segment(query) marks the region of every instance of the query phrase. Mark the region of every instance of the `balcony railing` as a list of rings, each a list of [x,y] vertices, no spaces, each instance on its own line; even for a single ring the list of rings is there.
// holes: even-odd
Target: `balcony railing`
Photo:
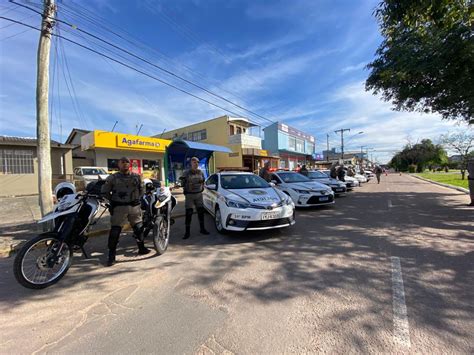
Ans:
[[[247,134],[237,134],[229,136],[228,144],[239,144],[244,148],[249,148],[262,149],[262,139],[259,137]]]

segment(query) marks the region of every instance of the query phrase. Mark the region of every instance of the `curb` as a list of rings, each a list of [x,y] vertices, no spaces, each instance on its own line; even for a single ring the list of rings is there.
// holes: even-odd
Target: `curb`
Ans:
[[[8,258],[12,256],[17,250],[21,248],[21,246],[25,242],[21,242],[17,244],[12,244],[8,247],[2,248],[0,248],[0,258]],[[109,232],[109,228],[105,229],[102,229],[94,230],[88,233],[88,237],[91,238],[98,237],[105,234]],[[129,224],[125,224],[122,230],[123,231],[129,231],[131,228]],[[176,219],[185,217],[185,214],[179,214],[172,217]]]
[[[438,182],[428,179],[412,174],[409,174],[409,176],[416,178],[423,181],[427,182],[444,187],[456,190],[462,192],[466,194],[470,194],[469,190],[461,187],[458,187],[451,185]]]

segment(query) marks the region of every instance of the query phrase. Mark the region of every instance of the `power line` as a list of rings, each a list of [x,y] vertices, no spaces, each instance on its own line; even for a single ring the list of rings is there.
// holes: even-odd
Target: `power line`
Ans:
[[[160,66],[155,64],[144,58],[135,54],[104,39],[99,37],[68,22],[60,19],[56,19],[57,22],[66,24],[72,28],[85,34],[108,45],[129,55],[160,70],[167,74],[187,83],[207,93],[228,103],[253,115],[263,119],[271,123],[274,123],[274,121],[261,115],[234,102],[228,99],[205,88],[204,87],[178,75]],[[11,0],[11,2],[25,8],[38,13],[38,14],[42,15],[40,12],[28,6],[21,4],[19,4]]]

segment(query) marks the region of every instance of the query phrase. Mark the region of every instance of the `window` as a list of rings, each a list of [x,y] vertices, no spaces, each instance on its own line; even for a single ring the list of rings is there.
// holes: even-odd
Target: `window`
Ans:
[[[159,171],[160,169],[160,162],[156,160],[149,160],[143,159],[142,163],[142,167],[144,171]]]
[[[233,125],[230,125],[230,134],[231,136],[235,134],[235,129]]]
[[[118,164],[119,159],[107,159],[107,167],[109,172],[118,171],[119,171]]]
[[[309,143],[308,146],[308,154],[314,154],[315,150],[315,144],[313,143]]]
[[[201,130],[188,133],[188,135],[187,139],[190,141],[198,141],[207,139],[207,130],[205,129],[203,130]]]
[[[296,138],[292,137],[288,137],[288,149],[291,150],[296,151]]]
[[[34,167],[33,150],[29,149],[0,149],[0,174],[34,174]]]
[[[218,182],[218,176],[215,174],[214,174],[210,176],[207,180],[205,184],[208,186],[208,185],[212,185],[212,184],[217,186]]]
[[[241,134],[242,132],[242,128],[237,126],[237,132],[236,130],[237,134]]]
[[[304,152],[304,140],[298,139],[296,137],[296,151],[299,152]]]
[[[304,140],[289,136],[288,139],[288,149],[290,150],[304,153]]]
[[[262,188],[268,188],[269,184],[265,180],[258,176],[253,174],[231,175],[221,175],[221,186],[225,189],[241,189]]]

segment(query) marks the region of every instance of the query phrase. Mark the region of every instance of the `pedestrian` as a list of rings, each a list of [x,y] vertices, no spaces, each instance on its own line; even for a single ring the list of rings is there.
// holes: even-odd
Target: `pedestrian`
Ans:
[[[143,239],[143,233],[142,212],[140,206],[140,200],[143,193],[143,186],[140,175],[130,172],[130,160],[126,157],[122,157],[118,162],[119,171],[107,177],[105,183],[102,187],[101,191],[104,197],[108,198],[110,205],[110,215],[111,227],[108,240],[108,257],[107,266],[112,266],[116,261],[116,249],[118,244],[121,231],[127,219],[133,229],[138,248],[138,254],[142,255],[147,254],[151,251],[145,247]]]
[[[205,235],[209,234],[204,225],[204,212],[203,197],[202,193],[204,189],[204,182],[205,180],[204,173],[198,168],[199,160],[196,156],[191,159],[191,168],[184,171],[183,175],[179,178],[181,179],[185,197],[185,233],[182,239],[188,239],[190,236],[190,230],[194,206],[196,209],[200,226],[200,233]]]
[[[345,177],[346,173],[343,165],[342,165],[338,167],[336,171],[337,175],[337,177],[340,181],[345,182]]]
[[[305,176],[308,176],[309,172],[306,166],[307,165],[303,165],[300,170],[299,173]]]
[[[374,169],[374,173],[375,173],[377,179],[377,183],[380,184],[380,179],[383,172],[382,168],[378,165],[376,165]]]
[[[269,169],[270,167],[270,163],[271,162],[267,161],[263,164],[265,165],[260,169],[259,174],[259,176],[268,182],[271,182],[271,174]]]
[[[330,176],[331,178],[336,179],[337,177],[337,166],[334,164],[333,164],[330,170]]]

